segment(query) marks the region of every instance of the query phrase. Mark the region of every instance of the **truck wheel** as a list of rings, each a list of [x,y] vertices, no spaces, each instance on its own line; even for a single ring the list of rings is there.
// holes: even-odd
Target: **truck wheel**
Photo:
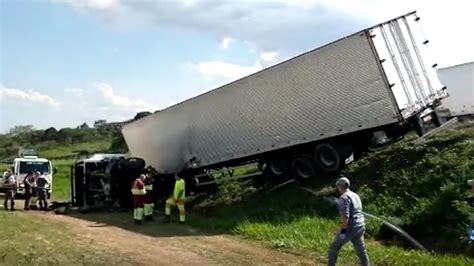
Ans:
[[[312,178],[316,176],[316,171],[311,156],[307,155],[302,155],[295,158],[292,162],[292,172],[294,177],[300,179],[308,179]]]
[[[336,148],[332,145],[328,143],[323,143],[316,146],[315,151],[315,161],[318,167],[327,172],[333,172],[339,170],[342,166],[342,160],[341,156]]]
[[[267,169],[268,173],[274,176],[281,176],[285,174],[288,170],[288,166],[286,161],[283,159],[272,159],[268,161],[267,165]]]

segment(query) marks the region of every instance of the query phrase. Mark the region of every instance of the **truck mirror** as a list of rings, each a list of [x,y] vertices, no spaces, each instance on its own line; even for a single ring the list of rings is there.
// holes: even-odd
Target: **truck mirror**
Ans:
[[[54,166],[53,170],[53,174],[57,174],[57,170],[58,171],[56,166],[55,168]]]

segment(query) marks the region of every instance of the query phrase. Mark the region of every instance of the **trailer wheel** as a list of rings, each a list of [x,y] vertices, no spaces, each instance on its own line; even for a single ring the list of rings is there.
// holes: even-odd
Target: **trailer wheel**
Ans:
[[[278,158],[279,159],[275,158],[274,159],[270,159],[267,164],[267,169],[268,173],[274,176],[281,176],[285,174],[288,170],[288,166],[286,160]]]
[[[340,154],[336,148],[332,145],[328,143],[323,143],[318,145],[315,149],[315,161],[318,167],[327,172],[333,172],[338,170],[342,167],[342,163],[343,159],[342,159]]]
[[[292,162],[292,172],[294,177],[299,179],[303,179],[303,180],[312,178],[316,176],[316,170],[313,164],[313,161],[310,155],[302,155],[295,158]]]

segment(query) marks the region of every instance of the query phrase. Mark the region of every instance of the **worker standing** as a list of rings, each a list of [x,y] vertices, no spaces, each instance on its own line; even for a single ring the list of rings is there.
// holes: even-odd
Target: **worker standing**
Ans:
[[[7,170],[4,174],[3,181],[3,186],[5,190],[5,197],[4,206],[5,210],[8,210],[8,203],[10,200],[10,211],[14,211],[16,209],[14,208],[15,202],[15,196],[17,189],[16,179],[11,170]]]
[[[152,177],[147,175],[146,177],[145,184],[146,196],[145,194],[144,212],[144,216],[146,221],[152,221],[153,219],[154,205],[154,200],[153,185],[154,181]]]
[[[176,181],[175,182],[173,194],[172,193],[171,197],[166,200],[165,209],[165,217],[163,221],[164,223],[168,223],[172,220],[170,218],[171,212],[171,207],[173,206],[177,206],[179,210],[179,219],[180,223],[185,223],[185,183],[184,179],[180,177],[176,174],[175,177]]]
[[[24,210],[29,210],[30,208],[30,201],[32,194],[32,189],[34,181],[34,175],[33,171],[30,171],[25,177],[23,182],[25,191],[25,195]]]
[[[145,197],[146,193],[145,184],[146,176],[143,174],[133,181],[132,185],[131,190],[133,197],[133,201],[134,213],[133,217],[136,224],[141,224],[143,220],[144,210]]]
[[[31,210],[37,210],[38,193],[37,184],[37,180],[40,175],[41,174],[37,171],[34,171],[33,173],[32,180],[31,193],[29,206]]]
[[[365,222],[362,210],[362,204],[358,195],[349,189],[350,185],[349,179],[345,177],[342,177],[337,180],[336,185],[337,189],[341,195],[338,201],[338,207],[341,217],[341,227],[338,231],[334,240],[330,247],[328,258],[328,265],[332,266],[336,264],[339,252],[343,245],[350,241],[351,241],[362,265],[366,266],[370,264],[364,241],[365,227]]]
[[[48,208],[47,196],[47,192],[49,185],[49,183],[45,175],[41,174],[40,174],[37,179],[36,182],[38,199],[39,201],[39,205],[41,210],[47,210]]]

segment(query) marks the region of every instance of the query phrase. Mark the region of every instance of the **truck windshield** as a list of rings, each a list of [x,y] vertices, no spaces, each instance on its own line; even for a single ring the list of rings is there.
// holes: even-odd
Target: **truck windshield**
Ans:
[[[20,162],[20,168],[19,170],[20,174],[26,174],[30,171],[38,171],[41,173],[50,173],[50,167],[49,162],[38,162],[32,161],[30,162]]]

